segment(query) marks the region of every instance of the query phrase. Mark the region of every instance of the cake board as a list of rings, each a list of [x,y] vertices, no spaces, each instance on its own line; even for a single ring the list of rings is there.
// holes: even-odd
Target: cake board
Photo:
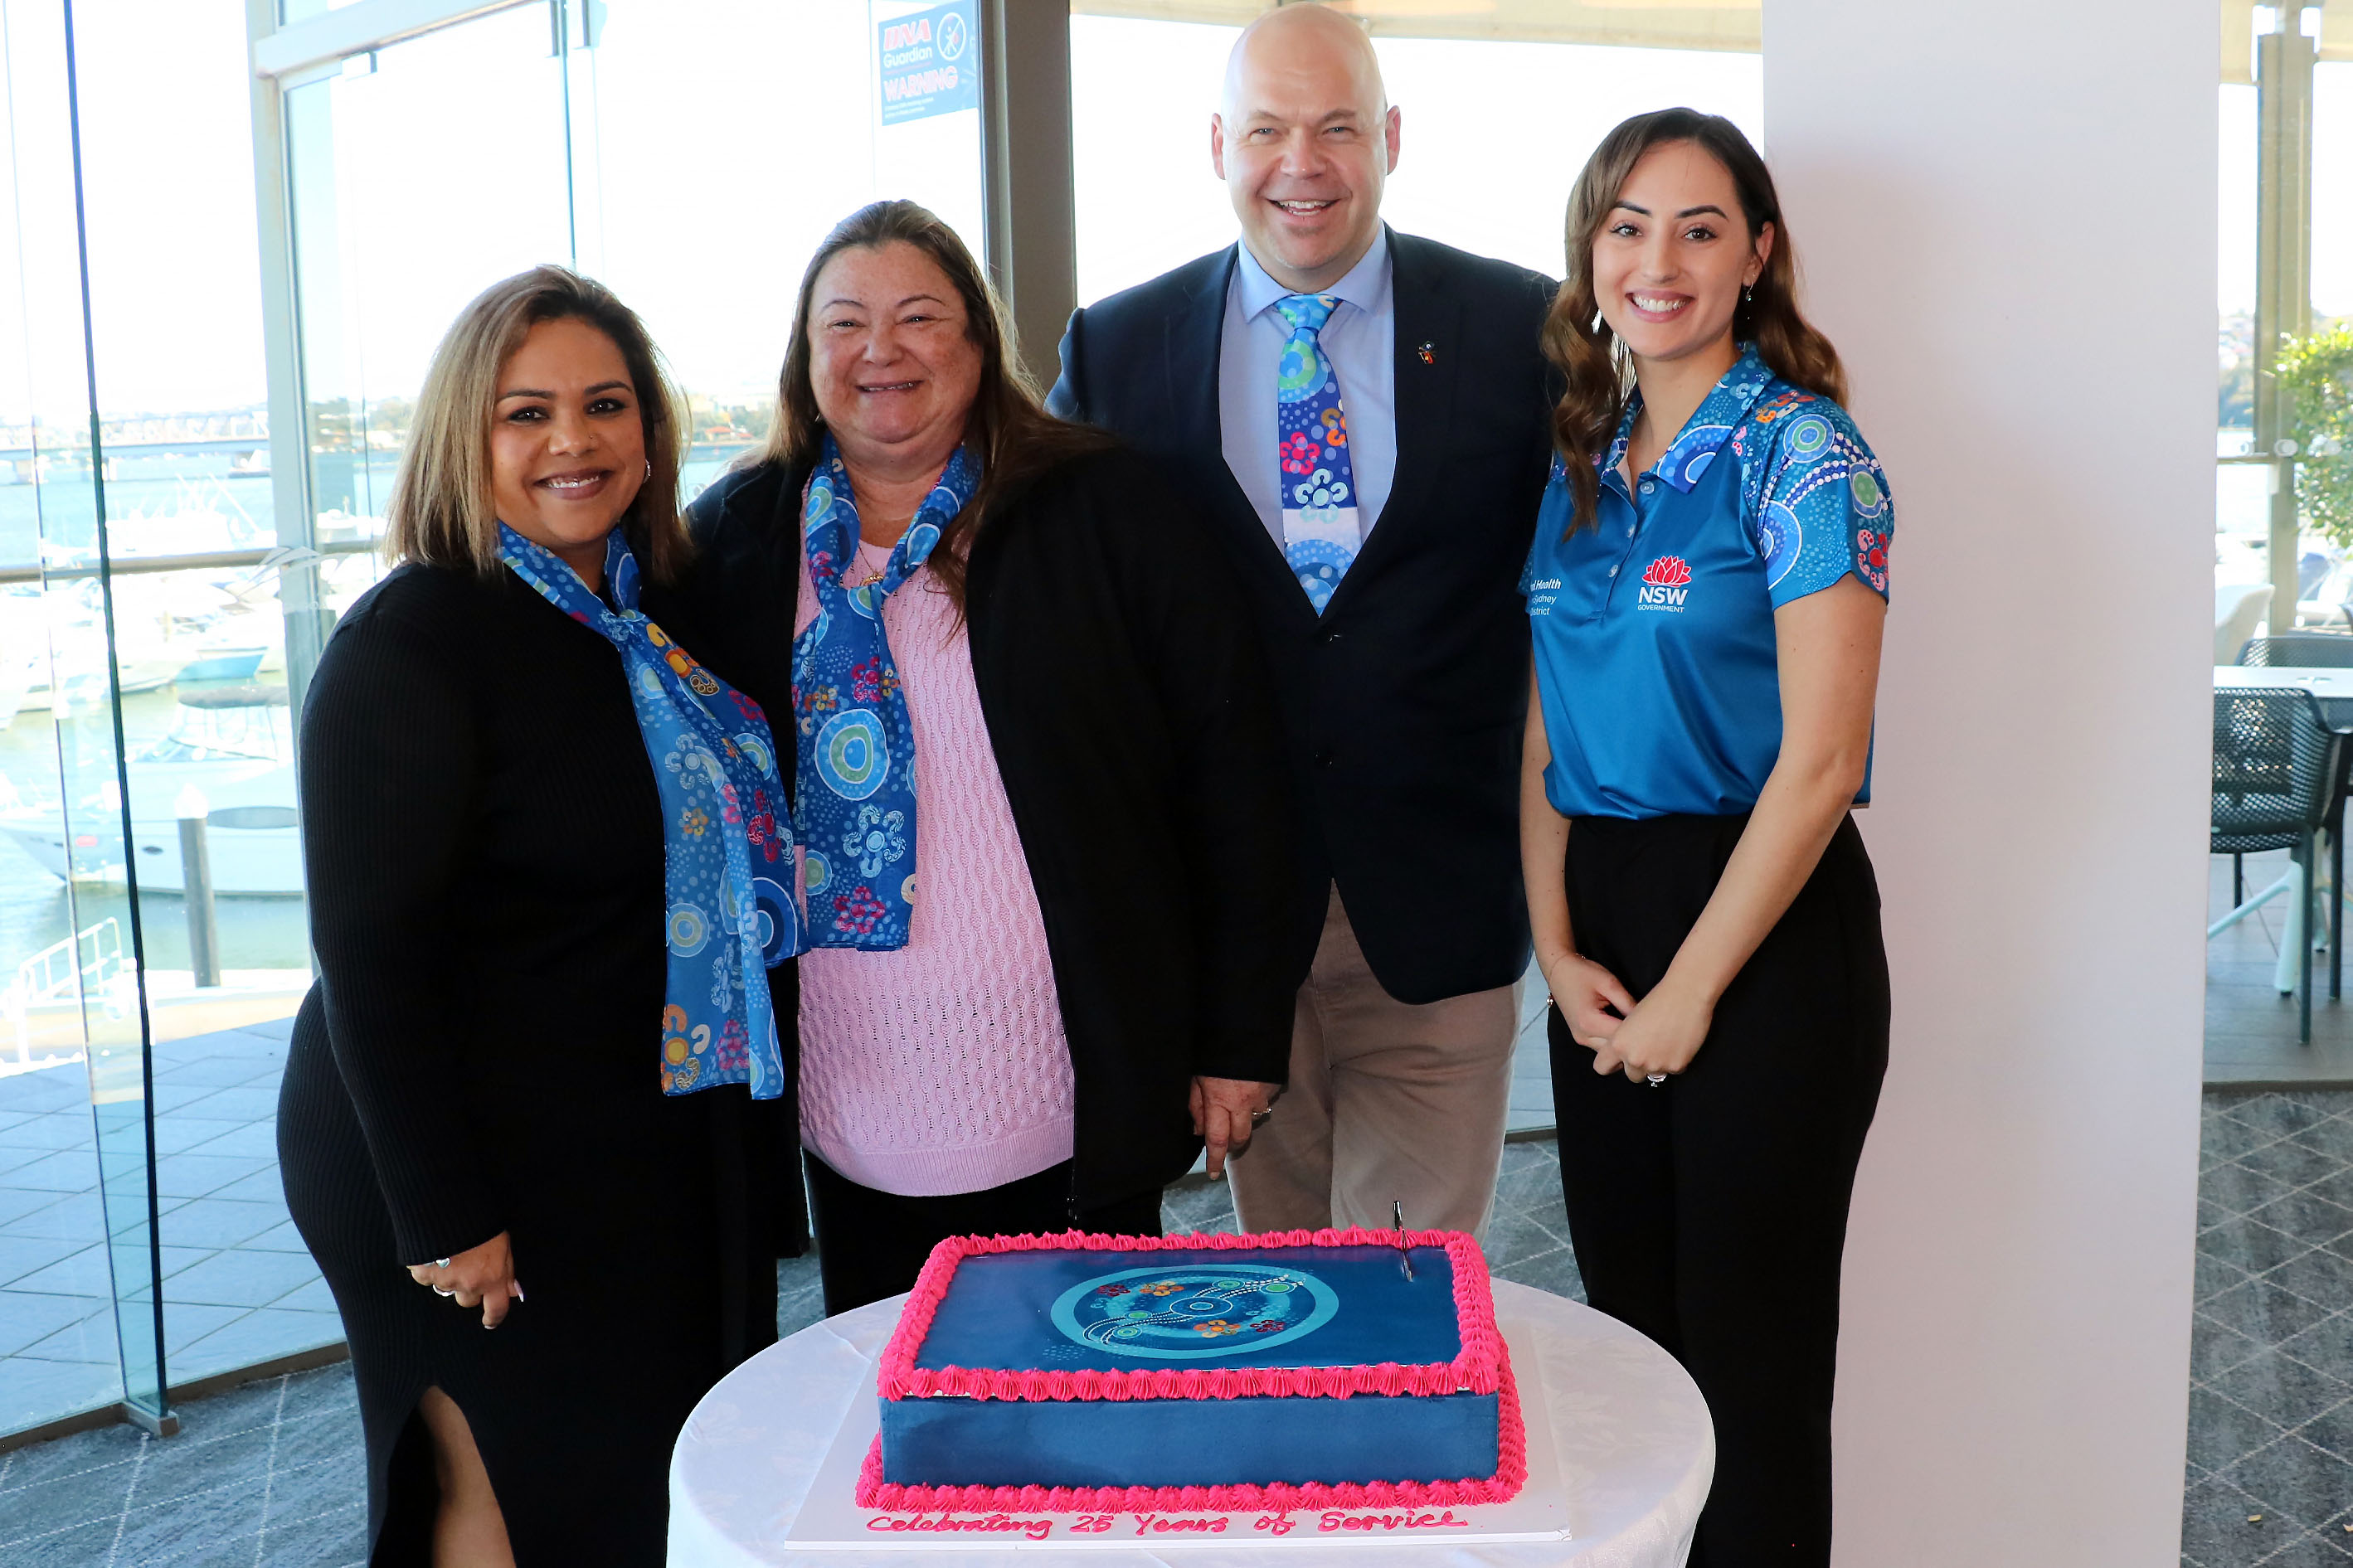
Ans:
[[[892,1511],[860,1507],[855,1500],[859,1474],[881,1426],[875,1372],[882,1349],[875,1347],[856,1396],[832,1436],[803,1504],[785,1540],[797,1550],[1048,1550],[1054,1551],[1209,1548],[1244,1545],[1265,1550],[1302,1547],[1459,1544],[1567,1540],[1569,1535],[1566,1492],[1533,1333],[1523,1322],[1499,1315],[1498,1326],[1511,1355],[1525,1417],[1528,1482],[1512,1501],[1490,1504],[1293,1510],[1285,1515],[1201,1510],[1102,1514],[965,1510]]]

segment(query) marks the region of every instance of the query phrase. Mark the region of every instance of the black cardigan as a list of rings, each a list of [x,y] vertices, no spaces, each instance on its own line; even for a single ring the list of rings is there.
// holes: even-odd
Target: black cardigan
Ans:
[[[1174,1180],[1200,1151],[1187,1108],[1194,1074],[1279,1082],[1286,1076],[1295,978],[1282,963],[1284,901],[1296,874],[1279,721],[1251,626],[1228,567],[1153,468],[1122,448],[1071,458],[1000,503],[972,537],[966,612],[977,693],[1040,906],[1076,1081],[1073,1210],[1113,1202]],[[690,510],[699,555],[688,583],[649,605],[683,645],[766,708],[791,777],[790,647],[802,556],[798,510],[806,474],[770,466],[723,476]]]

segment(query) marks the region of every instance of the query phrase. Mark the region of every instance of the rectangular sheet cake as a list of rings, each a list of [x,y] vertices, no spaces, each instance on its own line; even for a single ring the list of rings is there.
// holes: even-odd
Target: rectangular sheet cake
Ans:
[[[933,1252],[880,1366],[881,1433],[862,1473],[858,1502],[877,1509],[1265,1510],[1506,1501],[1526,1476],[1522,1417],[1478,1245],[1461,1232],[1405,1232],[1414,1276],[1408,1279],[1396,1231],[1326,1231],[1150,1238],[1080,1235],[950,1238]]]

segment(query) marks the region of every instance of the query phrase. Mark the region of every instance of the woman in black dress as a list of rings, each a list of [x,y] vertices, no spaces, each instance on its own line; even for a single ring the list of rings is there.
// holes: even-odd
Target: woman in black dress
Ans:
[[[800,1249],[801,1202],[773,1017],[790,1017],[797,940],[773,745],[758,708],[705,672],[636,608],[684,564],[675,486],[684,435],[653,349],[637,319],[600,286],[543,268],[496,285],[470,305],[436,352],[389,510],[388,551],[401,564],[347,614],[321,659],[305,707],[301,761],[311,913],[321,975],[298,1016],[277,1123],[290,1208],[337,1298],[359,1379],[375,1563],[659,1563],[664,1548],[667,1456],[687,1413],[715,1379],[775,1336],[775,1257]]]

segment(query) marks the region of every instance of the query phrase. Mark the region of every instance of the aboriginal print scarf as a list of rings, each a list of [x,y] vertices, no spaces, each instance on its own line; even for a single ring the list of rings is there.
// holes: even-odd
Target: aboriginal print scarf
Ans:
[[[882,601],[913,575],[978,487],[979,472],[963,447],[955,453],[874,582],[849,586],[846,580],[859,555],[860,522],[849,474],[830,434],[806,498],[803,516],[807,564],[819,611],[794,645],[793,691],[798,733],[796,818],[810,945],[883,952],[906,946],[916,888],[917,806],[910,714],[881,620]]]
[[[501,524],[501,556],[517,576],[553,604],[609,641],[621,656],[638,725],[652,765],[664,816],[667,968],[659,1075],[664,1094],[681,1095],[722,1084],[744,1083],[754,1099],[777,1099],[786,1082],[765,970],[805,950],[799,911],[789,891],[793,848],[772,733],[759,705],[711,675],[639,610],[640,571],[619,527],[607,537],[606,569],[611,604],[593,593],[566,562]]]

